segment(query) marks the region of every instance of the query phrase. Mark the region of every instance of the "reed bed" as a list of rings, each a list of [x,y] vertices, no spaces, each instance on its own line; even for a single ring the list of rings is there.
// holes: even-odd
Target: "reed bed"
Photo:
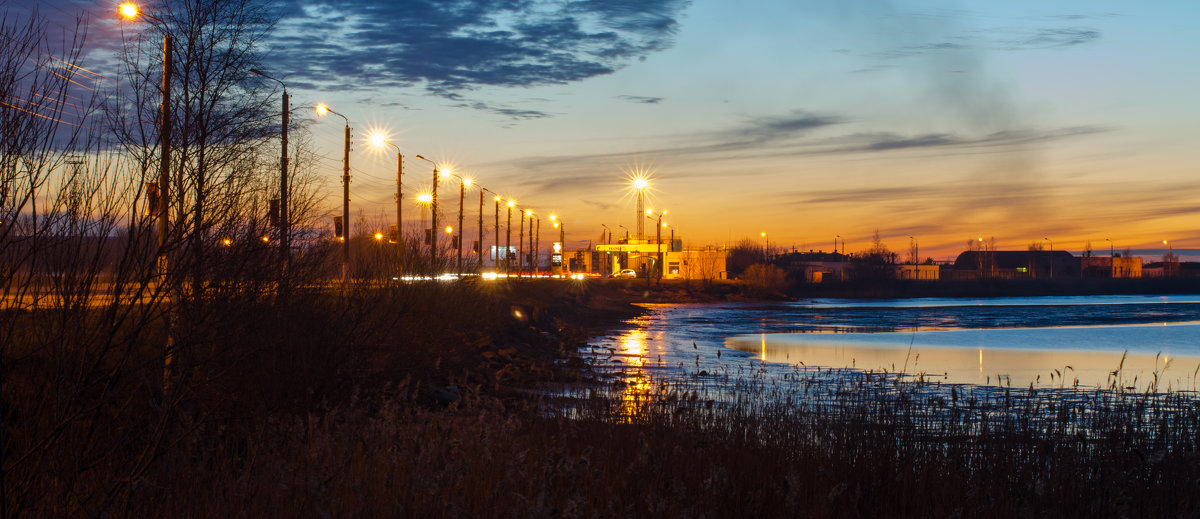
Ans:
[[[1017,515],[1188,516],[1200,512],[1197,443],[1200,408],[1193,393],[1081,389],[1029,390],[938,385],[898,375],[746,364],[712,373],[684,372],[587,363],[571,353],[584,345],[582,330],[572,325],[600,305],[615,315],[624,310],[571,288],[513,284],[504,288],[419,286],[364,289],[348,297],[297,294],[288,306],[234,298],[176,314],[180,323],[192,322],[188,354],[178,359],[173,398],[165,398],[155,346],[162,337],[151,321],[134,335],[117,335],[129,354],[97,358],[72,334],[34,332],[53,314],[10,314],[17,322],[5,379],[6,513],[15,517],[114,516],[153,517],[797,517],[913,516],[1006,517]],[[38,345],[58,345],[67,355]]]

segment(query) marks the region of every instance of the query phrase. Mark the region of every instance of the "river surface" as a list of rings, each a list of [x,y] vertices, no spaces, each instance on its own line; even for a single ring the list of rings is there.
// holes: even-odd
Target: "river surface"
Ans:
[[[816,299],[793,302],[654,305],[650,314],[630,322],[628,328],[593,339],[588,348],[598,362],[619,369],[637,368],[657,378],[737,373],[782,373],[800,368],[901,373],[908,377],[951,384],[1023,387],[1079,387],[1195,390],[1200,369],[1200,295],[987,298],[936,298],[879,300]]]

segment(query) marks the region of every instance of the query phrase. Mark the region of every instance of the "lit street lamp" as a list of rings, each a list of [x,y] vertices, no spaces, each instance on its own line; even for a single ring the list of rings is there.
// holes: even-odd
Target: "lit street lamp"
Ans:
[[[767,262],[771,261],[770,260],[770,256],[769,239],[767,232],[762,232],[760,233],[764,240],[764,256]]]
[[[385,145],[390,146],[396,150],[396,194],[395,192],[396,210],[397,246],[397,268],[403,271],[403,238],[402,215],[402,181],[403,158],[400,147],[391,142],[386,140],[384,135],[377,133],[372,136],[372,143],[377,147],[381,147]]]
[[[1168,242],[1169,241],[1165,240],[1161,243],[1168,245],[1169,251],[1167,258],[1166,267],[1165,271],[1168,276],[1172,275],[1174,268],[1175,259],[1173,253],[1173,244]]]
[[[642,215],[644,211],[644,192],[648,185],[648,181],[644,178],[638,178],[633,181],[633,186],[636,190],[637,202],[636,214],[637,228],[637,235],[639,240],[645,240],[644,229],[644,223],[642,219]]]
[[[344,286],[349,280],[350,242],[349,193],[350,175],[349,156],[351,144],[351,131],[348,120],[345,116],[331,109],[327,105],[321,104],[316,106],[316,111],[319,117],[331,113],[344,119],[345,125],[344,133],[343,186],[343,238],[342,278]]]
[[[431,265],[437,270],[437,234],[435,231],[437,228],[437,209],[437,195],[439,180],[439,172],[438,165],[434,162],[420,155],[416,155],[416,158],[433,164],[433,183],[430,206],[431,210],[430,242],[431,260]]]
[[[433,228],[426,228],[426,216],[428,207],[432,200],[432,196],[427,193],[423,193],[417,196],[417,201],[421,206],[422,210],[421,221],[421,227],[420,231],[423,236],[427,230]]]
[[[172,37],[167,29],[167,24],[157,17],[140,11],[134,3],[126,2],[119,6],[120,14],[130,20],[140,15],[164,25],[162,75],[162,92],[160,112],[160,157],[157,207],[153,208],[157,214],[157,256],[156,260],[160,284],[165,285],[170,265],[170,260],[166,250],[169,229],[170,181],[170,149],[172,122],[171,117],[171,78],[173,66],[172,51]],[[164,348],[163,373],[163,384],[164,398],[170,389],[170,385],[174,348],[172,318],[171,311],[164,313],[164,327],[167,331]],[[201,281],[196,279],[196,286],[202,286]]]
[[[166,277],[169,259],[165,251],[169,229],[170,181],[170,150],[172,123],[171,116],[171,78],[173,66],[172,51],[172,37],[166,29],[166,23],[154,16],[143,12],[133,3],[127,2],[119,5],[119,11],[123,17],[131,20],[140,16],[159,22],[164,25],[162,76],[162,90],[160,120],[160,158],[158,188],[158,206],[154,208],[157,214],[157,225],[158,265],[161,276]]]

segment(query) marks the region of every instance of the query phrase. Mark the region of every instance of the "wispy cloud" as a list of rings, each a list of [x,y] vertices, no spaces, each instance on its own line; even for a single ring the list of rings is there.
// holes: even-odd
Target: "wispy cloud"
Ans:
[[[661,103],[664,99],[660,97],[651,97],[628,95],[620,95],[616,97],[619,99],[636,103],[649,104],[656,104]]]

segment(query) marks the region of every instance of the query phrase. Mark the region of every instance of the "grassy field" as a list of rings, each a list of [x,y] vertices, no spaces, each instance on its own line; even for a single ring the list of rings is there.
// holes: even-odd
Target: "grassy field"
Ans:
[[[732,381],[738,398],[717,401],[700,380],[647,380],[636,385],[604,381],[574,354],[591,330],[636,314],[629,301],[715,297],[677,287],[659,293],[629,282],[575,284],[549,281],[492,285],[418,285],[362,290],[345,297],[297,293],[285,307],[266,300],[226,299],[179,309],[172,315],[178,342],[167,390],[163,387],[161,316],[130,312],[123,321],[106,309],[12,314],[4,376],[4,513],[12,516],[261,517],[447,517],[1012,516],[1016,515],[1189,516],[1200,511],[1200,409],[1192,395],[1063,391],[938,392],[876,373],[830,379],[801,371],[777,384],[753,377]]]

